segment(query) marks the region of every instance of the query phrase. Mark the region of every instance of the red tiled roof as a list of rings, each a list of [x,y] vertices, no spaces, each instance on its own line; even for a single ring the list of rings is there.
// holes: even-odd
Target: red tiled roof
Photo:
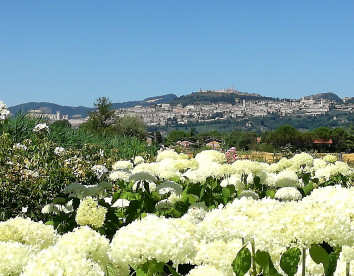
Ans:
[[[333,144],[333,143],[332,139],[329,139],[328,141],[321,139],[315,139],[313,143],[316,144]]]

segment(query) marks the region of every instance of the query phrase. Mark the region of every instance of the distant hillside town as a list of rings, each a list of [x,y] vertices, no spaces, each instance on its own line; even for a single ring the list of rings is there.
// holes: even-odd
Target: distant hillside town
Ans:
[[[255,93],[247,93],[238,91],[232,87],[228,89],[212,90],[200,90],[184,96],[178,97],[173,94],[169,94],[157,97],[148,98],[142,101],[136,101],[111,104],[118,116],[132,115],[140,118],[148,126],[172,126],[185,125],[191,123],[201,123],[232,119],[242,118],[265,117],[269,115],[277,115],[281,117],[288,116],[316,116],[325,114],[330,111],[337,110],[345,113],[352,114],[354,110],[354,98],[348,97],[341,99],[336,95],[332,93],[323,93],[297,99],[282,99],[265,97]],[[13,107],[12,112],[25,109],[28,114],[33,117],[44,117],[51,121],[68,120],[74,127],[79,125],[87,120],[88,112],[94,110],[93,108],[82,107],[63,107],[59,105],[47,103],[29,103]],[[61,107],[63,112],[59,110]],[[26,108],[26,106],[33,109]]]
[[[237,101],[233,104],[228,103],[206,104],[202,104],[188,105],[184,107],[180,104],[174,106],[170,104],[158,104],[154,106],[137,106],[130,108],[123,108],[116,110],[118,116],[135,115],[142,119],[147,126],[165,126],[182,125],[190,123],[199,123],[230,119],[232,118],[263,117],[273,114],[281,116],[310,115],[315,116],[324,114],[332,110],[338,110],[350,113],[354,112],[354,104],[347,102],[348,98],[339,103],[338,102],[324,99],[316,100],[312,98],[304,98],[297,100],[291,100],[273,101],[269,100],[247,101],[245,100]]]

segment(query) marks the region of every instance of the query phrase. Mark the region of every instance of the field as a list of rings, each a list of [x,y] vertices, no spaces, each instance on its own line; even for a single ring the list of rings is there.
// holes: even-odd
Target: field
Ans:
[[[350,266],[354,259],[354,186],[353,155],[343,155],[343,161],[339,161],[337,155],[314,156],[307,153],[300,153],[288,158],[265,153],[236,154],[235,148],[227,151],[205,150],[193,156],[178,152],[168,147],[153,153],[136,144],[139,150],[129,146],[130,155],[123,145],[109,149],[97,144],[85,144],[79,149],[62,145],[49,139],[49,128],[43,124],[35,126],[26,140],[14,141],[12,134],[2,132],[0,146],[0,219],[0,275],[219,275],[354,275]],[[125,158],[119,152],[125,152]]]
[[[257,160],[262,160],[268,163],[272,163],[279,160],[284,156],[280,154],[275,154],[267,152],[254,152],[254,151],[247,154],[240,154],[240,158],[244,159]],[[354,162],[354,153],[347,154],[343,153],[345,154],[332,154],[336,156],[339,161],[340,157],[341,157],[344,162],[350,163]],[[316,153],[315,156],[320,158],[325,156],[329,154],[330,153]]]

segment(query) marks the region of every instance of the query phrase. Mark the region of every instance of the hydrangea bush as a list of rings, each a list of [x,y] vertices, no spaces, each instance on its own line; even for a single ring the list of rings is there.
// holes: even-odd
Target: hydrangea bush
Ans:
[[[266,275],[267,271],[273,275],[345,275],[353,272],[354,253],[354,169],[346,163],[339,161],[332,155],[316,158],[306,153],[298,154],[291,158],[283,158],[274,164],[239,159],[234,148],[225,153],[208,149],[199,153],[195,157],[169,149],[159,151],[153,161],[138,155],[127,161],[106,155],[105,151],[94,146],[87,145],[80,150],[65,148],[47,139],[48,132],[45,126],[37,126],[34,138],[14,143],[8,135],[3,135],[0,144],[0,190],[1,194],[0,251],[0,275],[225,275]]]

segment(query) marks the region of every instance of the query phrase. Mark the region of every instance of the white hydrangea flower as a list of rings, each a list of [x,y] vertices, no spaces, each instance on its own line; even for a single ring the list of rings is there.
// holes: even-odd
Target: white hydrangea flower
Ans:
[[[162,160],[167,158],[172,159],[176,159],[174,160],[178,159],[179,154],[173,149],[167,149],[165,150],[159,151],[157,155],[156,160],[158,162]]]
[[[53,246],[43,250],[36,255],[33,256],[25,266],[22,274],[20,275],[27,276],[35,276],[42,275],[55,276],[59,275],[96,276],[104,276],[104,272],[100,266],[95,262],[87,258],[86,257],[87,252],[81,252],[69,247],[65,246],[61,247],[57,246]]]
[[[304,152],[303,153],[297,154],[289,160],[291,164],[290,168],[295,171],[299,171],[303,166],[305,168],[305,172],[310,167],[312,167],[314,158],[309,154]]]
[[[99,264],[103,270],[109,262],[108,251],[110,247],[109,240],[87,226],[83,226],[75,229],[71,232],[65,234],[59,238],[56,245],[60,249],[67,248],[76,251],[77,253],[84,254],[86,258],[91,260]]]
[[[34,222],[29,218],[16,217],[8,220],[4,222],[0,222],[0,241],[9,242],[7,241],[19,242],[25,244],[30,245],[36,248],[42,249],[54,244],[58,236],[56,230],[50,225],[45,225],[41,222]]]
[[[215,268],[214,266],[210,265],[202,265],[194,268],[186,275],[189,276],[202,276],[200,275],[207,276],[225,276],[225,274],[221,271]]]
[[[131,173],[126,171],[121,171],[117,170],[119,171],[114,171],[109,174],[108,178],[112,181],[122,180],[126,182],[129,182],[129,178],[131,175]]]
[[[277,190],[277,192],[275,194],[275,198],[278,199],[285,201],[298,200],[300,200],[302,197],[301,193],[295,188],[293,187],[284,187]]]
[[[214,150],[204,150],[196,155],[195,158],[198,162],[200,165],[213,162],[221,164],[226,162],[227,160],[224,153]]]
[[[135,156],[133,162],[136,166],[137,165],[145,162],[144,158],[141,156]]]
[[[277,187],[298,187],[300,184],[297,174],[293,171],[289,170],[283,170],[285,171],[281,171],[278,175],[277,173],[274,183],[274,186]]]
[[[76,217],[75,219],[78,224],[83,226],[84,225],[91,225],[94,227],[102,227],[104,222],[106,213],[107,213],[107,209],[103,206],[99,206],[97,202],[91,197],[87,197],[80,201],[79,209],[78,207]]]
[[[182,174],[181,174],[177,168],[177,164],[181,164],[181,160],[175,160],[170,158],[166,158],[156,163],[151,163],[150,165],[154,171],[155,172],[154,174],[158,176],[160,179],[164,179],[169,180],[176,178],[180,178]]]
[[[234,275],[232,267],[232,263],[240,249],[242,248],[242,239],[237,239],[231,241],[227,243],[221,240],[216,240],[207,244],[204,240],[196,246],[197,250],[196,256],[192,262],[198,265],[209,265],[213,266],[220,271],[221,271],[226,275]]]
[[[335,163],[337,161],[337,157],[333,155],[329,154],[323,157],[324,162],[325,161],[331,163]]]
[[[268,168],[269,172],[276,173],[278,173],[283,170],[290,167],[291,165],[291,160],[288,159],[284,157],[277,162],[270,165],[269,166]]]
[[[124,161],[119,161],[115,162],[112,166],[112,169],[116,171],[117,170],[131,170],[133,167],[133,165],[131,161],[127,161],[123,160]]]
[[[207,213],[208,209],[203,202],[190,205],[188,211],[180,218],[183,220],[185,220],[194,224],[197,224],[201,222],[205,217]]]
[[[0,241],[0,275],[20,275],[24,266],[28,261],[30,259],[31,255],[36,253],[36,250],[30,246],[17,242],[4,242]]]
[[[157,176],[158,174],[157,170],[156,172],[156,167],[151,163],[143,163],[136,165],[131,171],[132,174],[143,173],[147,173],[151,175],[152,176]]]
[[[137,220],[126,226],[119,229],[113,238],[111,246],[110,256],[115,265],[124,266],[129,264],[134,267],[145,263],[146,261],[154,259],[158,262],[167,262],[171,260],[176,264],[189,262],[194,257],[195,249],[192,238],[189,231],[177,223],[172,219],[167,219],[163,217],[158,217],[154,215],[149,215],[140,220]]]

